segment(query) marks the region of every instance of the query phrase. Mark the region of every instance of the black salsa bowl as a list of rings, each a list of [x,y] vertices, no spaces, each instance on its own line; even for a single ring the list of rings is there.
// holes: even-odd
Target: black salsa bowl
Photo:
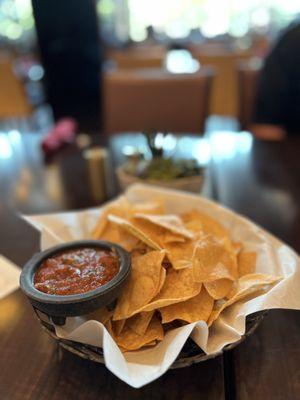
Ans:
[[[129,253],[120,246],[116,244],[106,241],[92,240],[82,240],[61,244],[50,248],[34,255],[24,266],[20,277],[20,288],[27,297],[35,310],[40,311],[48,316],[56,325],[64,325],[66,317],[85,315],[102,307],[111,305],[118,297],[126,281],[130,274],[131,266],[131,259]],[[35,288],[34,283],[34,275],[43,262],[45,260],[66,250],[78,249],[86,247],[106,250],[115,252],[119,258],[120,266],[118,273],[107,283],[93,290],[84,293],[68,295],[57,295],[44,293]]]

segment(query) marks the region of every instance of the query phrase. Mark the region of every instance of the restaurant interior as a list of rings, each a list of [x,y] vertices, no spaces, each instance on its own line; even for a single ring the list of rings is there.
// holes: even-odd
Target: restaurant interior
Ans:
[[[201,198],[202,204],[220,204],[226,211],[216,211],[218,218],[227,218],[233,231],[234,218],[226,217],[227,208],[253,222],[257,233],[262,232],[300,252],[300,51],[300,0],[71,0],[0,0],[0,364],[0,400],[93,399],[295,399],[300,398],[300,313],[300,287],[284,291],[293,293],[284,305],[283,297],[270,307],[294,309],[253,312],[239,341],[227,340],[225,350],[193,356],[181,355],[166,373],[162,366],[155,377],[138,384],[130,374],[134,374],[133,360],[126,379],[108,363],[108,355],[104,353],[105,363],[91,344],[79,346],[75,340],[61,340],[58,333],[41,325],[19,286],[20,269],[40,250],[65,240],[92,239],[83,236],[84,228],[78,228],[77,211],[97,209],[122,194],[141,190],[150,202],[157,190],[168,199],[177,193],[178,201],[187,204]],[[66,233],[62,220],[74,229],[73,235]],[[149,362],[153,367],[158,361],[157,356]],[[287,255],[285,268],[292,268]],[[300,283],[300,264],[298,259],[298,279]],[[48,224],[55,233],[49,235]],[[296,274],[289,281],[297,282]]]

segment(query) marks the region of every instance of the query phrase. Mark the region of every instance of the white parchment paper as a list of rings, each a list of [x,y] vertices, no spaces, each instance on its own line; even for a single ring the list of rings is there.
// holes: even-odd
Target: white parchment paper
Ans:
[[[19,288],[19,279],[21,270],[17,266],[7,259],[4,256],[0,255],[0,299],[3,298],[11,293],[18,288]]]
[[[83,317],[68,318],[65,326],[56,328],[57,335],[64,338],[96,346],[103,347],[105,363],[109,370],[131,386],[138,388],[158,378],[171,366],[189,336],[208,354],[217,352],[227,344],[238,341],[245,331],[245,319],[247,315],[260,310],[279,308],[284,309],[300,309],[300,259],[293,250],[268,233],[245,218],[213,202],[196,195],[142,185],[134,185],[129,188],[125,194],[131,202],[148,201],[157,198],[164,198],[166,202],[167,213],[185,212],[195,208],[204,212],[220,221],[230,232],[233,240],[243,242],[246,250],[252,250],[257,252],[257,272],[284,276],[284,278],[267,293],[249,301],[240,302],[228,307],[215,322],[209,330],[205,322],[201,321],[181,327],[167,333],[162,342],[152,348],[123,354],[118,348],[115,342],[101,323],[93,320],[86,321]],[[103,207],[84,211],[26,217],[27,221],[41,231],[41,248],[44,249],[62,242],[92,237],[91,232]]]

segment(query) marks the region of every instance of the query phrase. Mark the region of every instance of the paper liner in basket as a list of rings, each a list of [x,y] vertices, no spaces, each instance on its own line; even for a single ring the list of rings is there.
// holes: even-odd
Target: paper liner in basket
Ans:
[[[255,251],[257,255],[257,272],[283,276],[284,278],[267,293],[248,301],[241,301],[229,307],[221,315],[209,329],[206,323],[202,321],[186,325],[168,332],[160,343],[153,347],[133,352],[122,353],[103,325],[96,321],[87,321],[81,317],[68,318],[65,326],[56,328],[56,332],[59,337],[76,341],[96,346],[103,347],[105,363],[108,369],[118,377],[133,387],[138,388],[158,378],[169,368],[178,355],[189,336],[198,344],[205,353],[209,354],[217,352],[227,344],[238,341],[245,331],[245,319],[247,315],[261,310],[278,308],[287,309],[300,309],[300,259],[294,251],[265,231],[248,220],[213,202],[196,195],[143,185],[134,185],[129,188],[125,194],[131,202],[136,202],[158,198],[165,200],[167,213],[182,213],[193,209],[197,209],[220,221],[229,231],[233,240],[242,242],[246,251]],[[67,241],[89,238],[99,214],[104,207],[83,211],[25,217],[27,221],[41,231],[41,245],[42,249]]]

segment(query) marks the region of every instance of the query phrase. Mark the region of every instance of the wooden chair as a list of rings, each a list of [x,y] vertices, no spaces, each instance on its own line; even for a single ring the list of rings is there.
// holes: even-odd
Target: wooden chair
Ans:
[[[194,58],[198,60],[202,66],[210,65],[216,69],[216,76],[213,83],[210,106],[210,113],[213,114],[227,116],[237,116],[238,105],[237,92],[236,63],[242,59],[249,59],[251,56],[249,51],[234,51],[228,50],[220,45],[216,44],[211,44],[207,45],[194,46],[190,50]]]
[[[152,68],[162,68],[164,62],[166,51],[165,47],[149,46],[141,46],[137,48],[132,48],[120,50],[111,50],[107,55],[107,59],[114,61],[119,69],[129,69]]]
[[[22,83],[15,74],[13,70],[13,64],[12,60],[9,56],[5,54],[1,54],[0,57],[0,119],[13,118],[20,118],[29,116],[31,112],[31,108],[27,100],[25,92]]]
[[[262,64],[260,59],[254,58],[248,61],[241,61],[237,64],[236,68],[238,84],[237,92],[238,96],[238,119],[240,126],[241,130],[249,130],[252,122],[255,101],[258,81],[260,75],[261,65]]]
[[[208,110],[210,91],[214,73],[212,68],[202,68],[199,72],[192,74],[172,74],[162,69],[143,69],[131,71],[120,70],[107,74],[104,79],[104,125],[107,133],[126,131],[146,131],[195,132],[203,132]]]

